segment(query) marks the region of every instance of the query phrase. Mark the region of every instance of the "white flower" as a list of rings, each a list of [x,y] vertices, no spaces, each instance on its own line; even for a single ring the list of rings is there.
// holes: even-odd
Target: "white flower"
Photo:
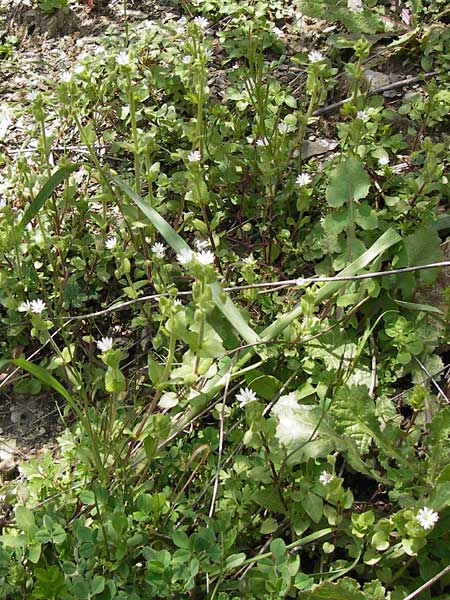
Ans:
[[[40,299],[35,299],[37,300],[32,300],[30,304],[31,312],[37,314],[39,314],[43,312],[46,308],[46,304]]]
[[[192,56],[190,55],[186,55],[182,57],[182,63],[187,65],[191,63],[192,61]]]
[[[192,250],[188,248],[183,248],[176,256],[177,259],[180,264],[185,265],[191,262],[194,256]]]
[[[72,79],[72,72],[70,71],[65,71],[61,76],[61,81],[64,83],[70,83],[70,82]]]
[[[266,136],[262,138],[258,138],[256,141],[256,145],[261,147],[265,147],[269,145],[269,141]]]
[[[272,32],[276,37],[281,38],[284,36],[284,32],[279,28],[277,26],[273,25],[272,28]]]
[[[210,242],[207,240],[201,238],[197,238],[194,242],[195,248],[196,246],[197,251],[200,251],[205,249],[209,246]]]
[[[112,238],[108,238],[105,242],[105,247],[109,250],[111,250],[116,246],[117,242],[117,238],[115,237],[110,237]]]
[[[324,57],[322,53],[318,51],[314,50],[308,53],[308,59],[311,63],[315,63],[320,62],[324,60]]]
[[[385,166],[389,164],[390,161],[388,156],[381,156],[378,160],[378,164],[381,166]]]
[[[301,187],[305,186],[310,184],[312,180],[311,176],[307,173],[302,173],[297,176],[296,180],[296,184]]]
[[[197,150],[193,151],[188,155],[188,158],[189,162],[197,162],[201,161],[201,153]]]
[[[363,7],[362,0],[348,0],[347,4],[347,8],[352,12],[357,13],[359,13],[363,11]]]
[[[364,121],[366,121],[367,120],[369,116],[366,110],[359,110],[357,113],[356,117],[361,120]]]
[[[120,65],[121,66],[126,66],[130,64],[130,58],[127,52],[123,51],[121,51],[116,57],[116,63]]]
[[[38,96],[38,92],[35,90],[33,90],[26,95],[26,99],[30,101],[34,101],[37,97]]]
[[[208,20],[204,17],[200,16],[198,16],[194,18],[194,23],[203,31],[204,31],[208,28],[209,24]]]
[[[282,135],[286,134],[289,130],[289,125],[288,125],[284,122],[280,122],[278,125],[278,130]]]
[[[26,313],[31,311],[31,305],[30,301],[27,300],[23,302],[17,307],[18,312],[24,312]]]
[[[254,391],[248,388],[240,388],[239,392],[236,396],[236,401],[237,399],[240,404],[241,409],[242,408],[247,404],[258,399]]]
[[[196,259],[200,264],[204,265],[208,265],[214,263],[214,255],[211,251],[207,250],[203,250],[201,251],[196,253]]]
[[[324,470],[321,474],[319,478],[319,482],[324,486],[331,482],[334,478],[334,475]]]
[[[151,251],[159,258],[163,258],[164,257],[166,248],[165,245],[159,242],[155,242],[151,247]]]
[[[256,265],[256,261],[251,253],[250,255],[244,258],[243,259],[243,263],[247,264],[248,265],[252,265],[250,266]]]
[[[430,529],[434,527],[439,518],[439,514],[431,509],[426,507],[424,507],[418,511],[417,516],[416,514],[416,519],[421,526],[425,529]]]
[[[182,304],[182,301],[180,299],[176,298],[174,301],[173,305],[174,307],[179,306],[183,305]]]
[[[112,349],[113,347],[113,338],[109,337],[103,337],[101,340],[97,341],[97,345],[98,349],[102,352],[106,352]]]
[[[210,48],[206,48],[204,51],[204,54],[207,61],[212,59],[213,57],[213,52]]]

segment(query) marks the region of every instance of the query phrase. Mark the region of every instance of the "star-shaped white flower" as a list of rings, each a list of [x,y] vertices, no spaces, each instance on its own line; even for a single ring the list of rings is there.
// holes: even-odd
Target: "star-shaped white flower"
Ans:
[[[325,470],[320,474],[319,481],[324,486],[328,484],[334,479],[334,475]]]
[[[302,173],[297,176],[296,180],[296,184],[300,187],[302,187],[310,184],[312,180],[311,176],[307,173]]]
[[[195,257],[197,261],[198,262],[203,265],[209,265],[213,263],[214,263],[214,257],[215,259],[213,252],[212,252],[208,250],[201,250],[203,251],[197,252]]]
[[[206,18],[201,16],[198,16],[194,18],[194,23],[203,31],[204,31],[209,27],[209,23],[207,19]]]
[[[116,246],[117,242],[117,238],[115,237],[110,237],[112,238],[108,238],[105,242],[105,247],[109,250],[111,250]]]
[[[286,134],[289,130],[289,126],[284,122],[280,122],[278,125],[278,130],[282,135]]]
[[[182,60],[182,63],[186,65],[191,64],[192,60],[192,56],[190,55],[184,55],[181,60]]]
[[[380,166],[384,166],[388,165],[390,161],[388,156],[381,156],[378,160],[378,162]]]
[[[262,138],[258,138],[256,141],[256,145],[261,147],[265,147],[269,145],[269,141],[266,136]]]
[[[102,352],[106,352],[112,349],[114,343],[113,338],[109,337],[104,337],[97,341],[97,345],[98,349]]]
[[[201,160],[201,153],[197,150],[193,151],[188,155],[188,158],[189,162],[194,163],[200,162]]]
[[[177,260],[180,264],[185,265],[189,264],[193,259],[194,258],[194,254],[191,249],[187,248],[183,248],[176,256]]]
[[[166,248],[165,245],[159,242],[155,242],[151,247],[151,251],[159,258],[163,258],[164,257]]]
[[[121,66],[126,66],[130,64],[130,58],[128,53],[124,51],[121,51],[116,57],[116,63],[120,65]]]
[[[18,312],[25,312],[23,313],[31,312],[31,305],[30,301],[27,300],[23,302],[17,307]]]
[[[35,314],[41,314],[46,308],[46,304],[40,299],[35,299],[37,300],[32,300],[30,304],[31,312]]]
[[[364,121],[366,121],[367,120],[369,116],[366,110],[358,110],[357,113],[356,117],[361,120]]]
[[[312,63],[316,63],[320,62],[324,60],[324,57],[322,53],[316,50],[314,50],[308,53],[308,60]]]
[[[439,518],[439,514],[428,507],[424,507],[419,510],[416,516],[416,519],[421,526],[425,529],[432,529],[437,522]]]
[[[240,388],[239,392],[236,396],[236,401],[237,399],[240,404],[241,409],[242,408],[247,404],[258,399],[255,392],[249,388]]]

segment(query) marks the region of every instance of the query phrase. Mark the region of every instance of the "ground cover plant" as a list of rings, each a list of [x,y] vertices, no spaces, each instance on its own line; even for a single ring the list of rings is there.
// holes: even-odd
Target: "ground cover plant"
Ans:
[[[1,155],[0,294],[2,392],[54,398],[64,429],[55,447],[21,463],[1,481],[0,598],[134,600],[154,598],[372,600],[446,597],[450,592],[450,415],[448,382],[448,167],[449,49],[448,10],[443,2],[311,2],[208,0],[177,4],[157,20],[132,20],[133,3],[124,1],[122,28],[99,38],[96,51],[82,54],[75,65],[41,90],[28,91],[21,106],[0,120],[2,139],[14,119],[28,118],[30,125],[18,151]],[[75,2],[37,1],[36,12],[75,11]],[[0,60],[17,52],[18,39],[7,37]]]

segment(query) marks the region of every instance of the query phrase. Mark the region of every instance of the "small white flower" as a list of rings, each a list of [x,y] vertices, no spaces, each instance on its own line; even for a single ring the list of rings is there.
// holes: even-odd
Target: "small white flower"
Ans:
[[[209,48],[207,48],[204,50],[204,54],[207,61],[211,60],[213,57],[213,51]]]
[[[240,388],[239,392],[236,396],[236,401],[237,399],[240,404],[241,409],[243,407],[247,404],[258,399],[255,392],[249,388]]]
[[[316,50],[312,50],[314,51],[309,52],[308,56],[308,60],[312,63],[316,63],[320,62],[324,60],[324,57],[322,53]]]
[[[202,238],[197,238],[196,240],[195,238],[194,244],[196,248],[197,251],[205,250],[210,244],[210,242],[209,241]]]
[[[252,265],[250,266],[256,265],[256,261],[251,253],[248,257],[243,258],[243,262],[248,265]]]
[[[72,79],[72,72],[70,71],[65,71],[61,76],[61,78],[60,78],[63,83],[70,83]]]
[[[30,304],[31,312],[37,314],[41,314],[46,308],[46,304],[40,299],[35,299],[37,300],[32,300]]]
[[[179,306],[183,305],[182,304],[182,301],[180,299],[176,298],[174,301],[173,305],[174,307]]]
[[[269,145],[269,141],[266,136],[262,138],[258,138],[256,141],[256,145],[262,147],[266,147]]]
[[[324,486],[331,482],[334,478],[334,475],[324,470],[321,474],[319,478],[319,482]]]
[[[296,184],[300,187],[302,187],[310,184],[312,180],[311,176],[307,173],[302,173],[297,176],[296,180]]]
[[[123,51],[121,51],[116,57],[116,63],[120,65],[121,66],[126,66],[130,64],[130,58],[127,52]]]
[[[201,161],[201,153],[197,150],[193,151],[188,155],[188,158],[189,162],[195,163]]]
[[[34,101],[37,97],[38,96],[38,92],[35,90],[33,90],[26,95],[26,99],[30,101]]]
[[[207,19],[206,18],[201,16],[198,16],[194,18],[194,23],[203,31],[204,31],[209,27],[209,23]]]
[[[22,312],[26,313],[31,311],[31,305],[30,301],[27,300],[23,302],[17,307],[18,312]]]
[[[115,237],[110,237],[112,238],[108,238],[105,242],[105,247],[109,250],[111,250],[116,246],[117,242],[117,238]]]
[[[381,166],[385,166],[389,164],[390,161],[388,156],[381,156],[378,160],[378,164]]]
[[[288,125],[284,122],[280,122],[278,125],[278,130],[282,135],[286,134],[289,130],[289,125]]]
[[[151,251],[159,258],[163,258],[164,257],[166,248],[165,245],[159,242],[155,242],[151,247]]]
[[[272,32],[276,37],[281,38],[284,36],[284,32],[279,28],[277,26],[273,25],[272,28]]]
[[[352,12],[355,13],[359,13],[363,11],[363,7],[362,0],[348,0],[347,4],[347,8]]]
[[[106,352],[112,349],[113,347],[113,338],[109,337],[103,337],[101,340],[97,341],[97,345],[98,349],[102,352]]]
[[[357,113],[356,117],[361,120],[364,121],[368,120],[369,116],[366,110],[359,110]]]
[[[193,260],[194,256],[192,250],[188,248],[183,248],[176,256],[177,260],[180,264],[185,265],[189,263]]]
[[[208,265],[214,263],[214,255],[211,251],[207,250],[203,250],[201,251],[196,253],[196,257],[195,257],[198,262],[203,265]]]
[[[190,55],[186,55],[182,57],[182,63],[186,65],[191,64],[192,60],[192,56]]]
[[[439,514],[431,509],[426,507],[424,507],[418,511],[417,516],[416,514],[416,519],[421,526],[425,529],[432,529],[437,522],[439,518]]]

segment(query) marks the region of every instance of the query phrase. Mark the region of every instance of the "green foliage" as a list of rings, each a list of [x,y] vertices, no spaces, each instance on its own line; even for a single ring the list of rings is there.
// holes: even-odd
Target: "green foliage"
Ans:
[[[35,119],[34,144],[28,155],[1,156],[0,313],[4,334],[0,347],[0,368],[12,364],[28,376],[15,383],[12,393],[57,394],[63,419],[72,425],[58,438],[58,448],[21,464],[19,480],[1,482],[4,517],[0,539],[0,598],[132,600],[151,598],[274,599],[283,598],[396,600],[406,596],[448,564],[450,520],[449,411],[442,403],[441,350],[446,341],[446,311],[423,295],[440,280],[436,269],[363,278],[372,272],[419,266],[442,260],[448,192],[448,145],[444,128],[450,100],[445,75],[398,100],[369,95],[362,82],[365,67],[379,49],[373,33],[389,34],[406,67],[445,65],[448,38],[427,27],[407,32],[394,4],[365,1],[362,12],[351,12],[345,2],[301,2],[302,13],[344,24],[346,39],[329,38],[327,56],[310,54],[308,34],[300,43],[309,51],[294,53],[289,46],[299,18],[288,3],[272,0],[252,4],[194,0],[187,18],[169,17],[162,22],[129,23],[128,40],[110,35],[102,41],[104,51],[87,56],[51,90],[37,95],[22,109]],[[335,83],[346,72],[353,98],[327,124],[327,135],[337,138],[334,154],[310,155],[310,133],[321,138],[323,122],[314,113],[342,93]],[[75,164],[70,150],[53,153],[53,144],[69,137],[87,150],[83,164]],[[406,3],[412,22],[435,15],[437,3]],[[301,71],[298,89],[279,75],[294,62]],[[344,281],[310,282],[310,276],[346,276]],[[45,0],[40,8],[50,12],[69,3]],[[441,596],[447,582],[443,579],[429,592]],[[213,77],[220,62],[224,83],[217,86]],[[326,43],[327,28],[315,41]]]

